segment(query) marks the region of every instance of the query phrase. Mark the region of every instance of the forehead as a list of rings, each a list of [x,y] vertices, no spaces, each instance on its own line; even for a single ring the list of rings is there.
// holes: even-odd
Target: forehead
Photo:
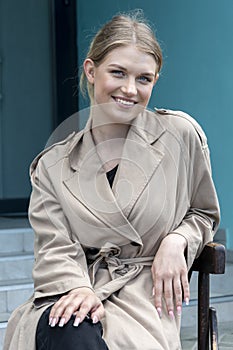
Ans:
[[[121,46],[117,48],[114,49],[107,54],[102,64],[109,66],[112,64],[121,66],[127,68],[125,69],[132,68],[130,69],[148,70],[155,72],[157,66],[155,60],[153,56],[140,50],[134,45],[129,45],[131,46]]]

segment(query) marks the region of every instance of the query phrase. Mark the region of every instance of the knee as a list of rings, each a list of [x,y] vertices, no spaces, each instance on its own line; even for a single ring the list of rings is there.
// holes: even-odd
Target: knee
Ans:
[[[107,347],[102,337],[102,326],[100,322],[93,324],[91,320],[86,318],[78,327],[73,327],[74,317],[63,327],[55,326],[57,327],[50,327],[47,321],[48,321],[47,317],[41,319],[38,325],[37,334],[37,350],[49,349],[50,350],[56,349],[57,350],[63,349],[70,350],[76,349],[83,350],[107,350]]]

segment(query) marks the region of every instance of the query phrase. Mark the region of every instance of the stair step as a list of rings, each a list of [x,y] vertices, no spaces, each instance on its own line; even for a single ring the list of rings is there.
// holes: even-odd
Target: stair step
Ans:
[[[14,283],[11,281],[7,281],[1,282],[0,287],[0,322],[3,321],[7,321],[8,317],[6,315],[10,313],[17,307],[21,304],[23,303],[32,295],[33,291],[33,283],[31,279],[25,279],[27,280],[22,280],[14,281]]]
[[[5,322],[1,323],[0,321],[0,350],[1,350],[3,349],[3,345],[5,333],[7,323]]]
[[[210,298],[210,306],[214,307],[216,309],[217,313],[217,318],[219,322],[233,322],[233,312],[232,314],[233,306],[233,294],[228,296],[216,297]],[[197,300],[191,300],[189,306],[185,306],[183,307],[182,318],[182,326],[183,328],[188,327],[192,327],[196,326],[197,328]]]
[[[5,325],[6,327],[9,318],[10,318],[11,313],[0,313],[0,324],[3,329],[4,327]]]
[[[33,252],[33,249],[34,233],[31,227],[23,227],[21,228],[0,228],[0,254],[12,253],[23,252]]]
[[[13,280],[26,279],[31,278],[32,274],[32,270],[34,262],[34,255],[31,253],[21,253],[23,254],[9,255],[3,255],[3,253],[0,257],[0,281],[9,280]]]
[[[24,279],[18,280],[13,281],[9,280],[0,282],[0,350],[2,350],[3,346],[3,341],[8,320],[13,310],[15,310],[18,306],[22,304],[32,295],[33,291],[33,281],[30,279]]]

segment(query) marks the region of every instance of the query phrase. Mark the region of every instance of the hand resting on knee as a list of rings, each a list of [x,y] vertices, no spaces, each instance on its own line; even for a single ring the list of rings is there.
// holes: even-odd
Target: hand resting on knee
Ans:
[[[49,325],[54,328],[57,324],[62,327],[70,320],[71,316],[75,314],[75,320],[73,325],[77,327],[84,320],[87,315],[89,315],[93,323],[96,323],[102,319],[104,315],[104,308],[102,303],[100,300],[91,289],[86,287],[83,287],[72,290],[66,295],[62,296],[53,306],[50,313],[49,318]]]

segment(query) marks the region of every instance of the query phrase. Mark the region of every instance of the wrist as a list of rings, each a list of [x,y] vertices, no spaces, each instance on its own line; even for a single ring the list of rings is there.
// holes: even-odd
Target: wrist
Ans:
[[[68,294],[72,294],[76,293],[85,292],[93,293],[94,295],[94,292],[91,288],[87,287],[80,287],[70,290]]]
[[[170,233],[163,239],[162,243],[165,244],[169,244],[173,246],[174,247],[178,247],[184,250],[186,249],[187,245],[187,241],[185,237],[179,234],[175,233]]]

